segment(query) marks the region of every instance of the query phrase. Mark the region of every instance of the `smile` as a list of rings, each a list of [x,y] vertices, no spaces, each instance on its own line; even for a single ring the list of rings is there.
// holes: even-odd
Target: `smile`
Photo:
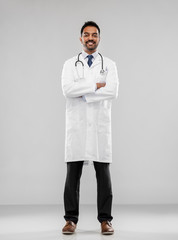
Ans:
[[[87,44],[91,45],[95,43],[93,42],[87,42]]]

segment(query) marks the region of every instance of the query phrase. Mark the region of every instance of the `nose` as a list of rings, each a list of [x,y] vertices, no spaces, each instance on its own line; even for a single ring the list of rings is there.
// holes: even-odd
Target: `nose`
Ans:
[[[89,35],[89,40],[93,40],[93,36],[91,35]]]

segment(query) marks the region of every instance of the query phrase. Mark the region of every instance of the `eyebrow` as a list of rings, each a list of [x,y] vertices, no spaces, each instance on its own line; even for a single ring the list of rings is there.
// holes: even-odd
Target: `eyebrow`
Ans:
[[[89,34],[91,33],[87,32],[82,33],[85,34]],[[93,33],[90,34],[98,34],[97,32],[93,32]]]

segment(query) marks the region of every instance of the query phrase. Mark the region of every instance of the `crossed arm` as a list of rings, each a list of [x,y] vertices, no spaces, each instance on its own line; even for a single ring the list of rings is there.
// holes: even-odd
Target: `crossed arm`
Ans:
[[[116,66],[114,62],[108,67],[108,72],[105,83],[94,83],[92,79],[88,80],[84,78],[82,79],[78,79],[78,81],[74,81],[73,74],[72,62],[66,61],[64,64],[62,72],[62,87],[63,93],[65,97],[79,97],[84,96],[87,103],[100,101],[103,100],[112,99],[117,98],[118,94],[119,82]]]

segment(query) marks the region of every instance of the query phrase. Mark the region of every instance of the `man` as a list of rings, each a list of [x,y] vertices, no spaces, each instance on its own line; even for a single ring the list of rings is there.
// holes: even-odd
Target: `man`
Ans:
[[[69,234],[74,233],[77,225],[79,213],[79,192],[80,180],[83,165],[91,162],[94,166],[96,172],[97,186],[97,204],[98,214],[97,218],[101,225],[101,234],[113,234],[114,232],[111,222],[113,218],[111,214],[112,200],[112,190],[109,166],[112,161],[112,148],[111,125],[111,112],[112,100],[117,98],[119,83],[117,72],[116,64],[108,58],[102,56],[97,50],[98,45],[100,41],[100,28],[94,21],[87,21],[82,27],[80,40],[83,47],[82,53],[68,60],[64,64],[62,74],[62,87],[63,93],[66,98],[66,123],[65,156],[65,161],[67,164],[67,173],[64,192],[64,200],[65,214],[64,216],[66,223],[62,230],[63,234]]]

